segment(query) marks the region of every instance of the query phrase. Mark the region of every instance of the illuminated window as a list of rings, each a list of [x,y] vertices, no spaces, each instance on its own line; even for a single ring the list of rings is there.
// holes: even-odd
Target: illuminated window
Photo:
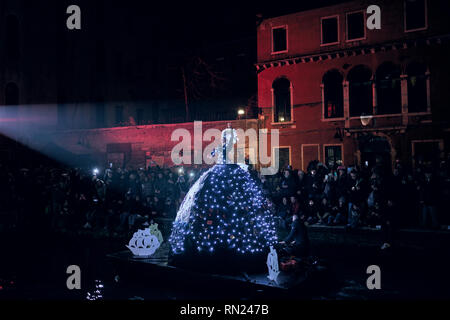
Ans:
[[[328,167],[329,168],[335,168],[338,166],[342,165],[342,147],[340,146],[325,146],[325,163]]]
[[[278,158],[279,164],[279,170],[285,169],[289,164],[290,166],[290,148],[288,147],[279,147],[278,149],[277,147],[279,154],[278,152],[279,160]]]
[[[291,98],[290,81],[285,78],[279,78],[273,82],[274,106],[274,122],[287,122],[291,121]]]
[[[343,78],[339,71],[333,70],[328,72],[323,76],[324,94],[324,99],[323,103],[324,109],[324,118],[339,118],[343,117],[343,88],[342,84],[343,82]]]

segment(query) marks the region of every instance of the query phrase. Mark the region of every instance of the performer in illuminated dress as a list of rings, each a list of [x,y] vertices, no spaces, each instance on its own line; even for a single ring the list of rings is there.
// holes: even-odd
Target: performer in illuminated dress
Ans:
[[[252,178],[246,164],[234,164],[231,156],[233,148],[237,141],[236,130],[229,123],[222,133],[222,143],[213,153],[217,159],[217,163],[203,174],[193,185],[183,200],[176,217],[169,240],[173,257],[187,256],[191,258],[200,256],[211,261],[215,259],[225,262],[232,263],[229,258],[237,259],[243,261],[255,256],[266,257],[271,245],[277,242],[277,238],[273,214],[264,195],[260,184]]]

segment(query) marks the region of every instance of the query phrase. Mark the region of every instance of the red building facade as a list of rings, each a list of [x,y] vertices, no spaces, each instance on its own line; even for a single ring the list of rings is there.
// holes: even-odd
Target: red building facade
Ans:
[[[448,156],[450,95],[448,76],[450,69],[448,59],[449,51],[450,25],[443,12],[449,12],[449,4],[443,1],[421,0],[410,1],[392,0],[388,1],[355,1],[264,20],[258,25],[257,38],[258,101],[260,113],[261,126],[269,130],[280,129],[280,165],[290,164],[295,168],[306,170],[310,161],[318,160],[328,165],[357,165],[382,161],[392,165],[397,159],[413,166],[420,162],[436,162]],[[366,22],[370,15],[366,9],[371,5],[377,5],[381,10],[381,29],[368,30]]]

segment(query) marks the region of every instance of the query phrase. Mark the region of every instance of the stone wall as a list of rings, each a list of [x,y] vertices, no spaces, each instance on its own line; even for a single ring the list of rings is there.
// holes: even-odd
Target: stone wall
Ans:
[[[110,162],[123,161],[125,165],[145,167],[151,159],[160,165],[172,166],[171,153],[173,147],[182,140],[175,141],[171,140],[172,133],[177,129],[187,129],[191,135],[191,147],[194,151],[193,143],[194,139],[194,122],[188,123],[136,126],[95,129],[60,131],[51,134],[45,152],[50,155],[64,162],[77,162],[81,164],[89,161],[101,166],[106,165]],[[254,119],[243,120],[208,122],[202,122],[202,131],[212,128],[223,130],[229,121],[235,129],[258,129],[258,120]],[[203,141],[202,148],[206,147],[211,141]]]

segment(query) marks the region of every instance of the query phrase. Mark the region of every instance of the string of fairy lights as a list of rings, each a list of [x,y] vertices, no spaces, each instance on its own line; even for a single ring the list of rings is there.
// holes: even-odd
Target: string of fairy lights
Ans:
[[[173,230],[169,240],[174,253],[180,253],[185,251],[186,239],[190,241],[199,252],[206,252],[213,253],[219,248],[230,249],[242,254],[254,254],[263,252],[277,241],[275,226],[273,215],[267,204],[261,188],[254,180],[249,173],[238,166],[222,165],[214,167],[197,196],[188,223],[176,221],[173,226]]]

